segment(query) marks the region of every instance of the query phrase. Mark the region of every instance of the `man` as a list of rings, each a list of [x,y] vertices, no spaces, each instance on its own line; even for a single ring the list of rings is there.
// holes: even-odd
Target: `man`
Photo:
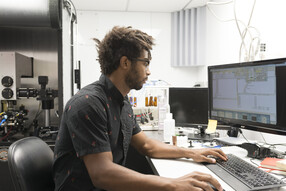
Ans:
[[[87,86],[81,90],[66,104],[55,148],[54,174],[56,190],[64,190],[71,191],[75,190],[86,191],[108,190],[125,191],[159,191],[168,190],[172,191],[195,190],[212,190],[210,184],[221,190],[221,187],[217,180],[207,174],[198,172],[194,172],[179,178],[174,179],[161,177],[152,175],[144,175],[124,167],[128,148],[130,144],[142,154],[155,158],[179,158],[183,157],[190,158],[197,162],[207,162],[214,163],[216,160],[206,157],[210,155],[227,160],[225,155],[220,149],[187,149],[165,144],[148,138],[141,130],[136,121],[130,104],[127,97],[128,92],[132,89],[140,90],[150,74],[149,65],[151,59],[151,55],[150,51],[154,42],[153,38],[142,31],[133,29],[130,27],[114,27],[104,38],[101,42],[95,39],[97,43],[99,61],[101,68],[102,75],[98,81]]]

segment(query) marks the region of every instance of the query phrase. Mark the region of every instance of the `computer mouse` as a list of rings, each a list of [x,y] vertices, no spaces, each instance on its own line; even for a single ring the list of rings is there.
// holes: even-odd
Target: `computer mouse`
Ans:
[[[219,191],[211,184],[209,184],[214,191]],[[224,188],[223,191],[225,191]]]

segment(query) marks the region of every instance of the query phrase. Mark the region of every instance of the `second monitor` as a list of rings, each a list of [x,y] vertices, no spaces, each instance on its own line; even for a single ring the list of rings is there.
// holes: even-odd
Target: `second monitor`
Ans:
[[[208,122],[208,88],[179,88],[175,87],[169,89],[169,98],[170,110],[174,117],[176,126],[183,127],[190,127],[205,126]]]
[[[208,88],[169,88],[169,97],[170,111],[173,115],[175,122],[176,127],[193,127],[198,129],[198,133],[189,133],[188,138],[192,140],[196,140],[211,141],[214,137],[214,135],[206,134],[205,129],[207,128],[208,120]]]

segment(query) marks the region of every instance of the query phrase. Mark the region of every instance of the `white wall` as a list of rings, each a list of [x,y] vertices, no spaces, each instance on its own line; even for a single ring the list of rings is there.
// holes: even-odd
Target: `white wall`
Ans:
[[[260,32],[261,38],[261,42],[266,43],[265,59],[286,57],[285,45],[286,43],[286,27],[285,23],[286,13],[285,9],[286,5],[286,0],[258,0],[253,13],[253,17],[251,22],[251,26],[256,27]],[[207,48],[206,53],[207,61],[207,65],[215,65],[239,62],[239,49],[241,41],[235,22],[220,22],[207,10]],[[263,141],[262,134],[268,143],[285,143],[285,136],[281,136],[266,134],[265,133],[261,134],[253,131],[244,130],[243,132],[248,139],[258,140]],[[237,0],[237,11],[238,19],[242,19],[247,24],[253,1]],[[233,13],[233,4],[228,5],[212,6],[213,10],[220,18],[227,19],[234,18]],[[201,70],[199,76],[202,81],[207,81],[207,70]],[[256,60],[260,58],[257,56]]]
[[[265,60],[267,59],[286,57],[286,52],[284,47],[286,42],[286,27],[285,23],[286,13],[285,9],[286,5],[286,0],[277,0],[273,1],[269,0],[257,0],[250,25],[258,29],[260,33],[261,42],[266,44]],[[239,62],[239,49],[241,41],[237,27],[234,21],[228,22],[222,22],[215,18],[208,9],[207,12],[207,50],[206,48],[207,65],[213,65],[233,63]],[[249,1],[237,0],[236,6],[237,18],[247,24],[254,0]],[[233,3],[227,5],[211,6],[212,10],[221,18],[226,19],[234,19]],[[207,81],[207,70],[201,70],[200,77],[203,81]],[[249,44],[251,40],[247,39],[245,43]],[[255,59],[258,60],[259,56]]]
[[[78,58],[82,64],[82,86],[86,85],[98,79],[100,75],[100,68],[98,62],[96,62],[97,54],[94,42],[90,39],[94,37],[101,39],[114,25],[127,26],[132,26],[148,33],[156,39],[156,45],[152,53],[153,58],[150,68],[152,73],[149,79],[160,79],[165,80],[175,86],[192,86],[197,82],[203,82],[203,84],[207,84],[207,66],[212,65],[232,63],[239,62],[239,49],[241,40],[236,26],[234,22],[220,22],[207,10],[206,52],[205,53],[207,65],[206,67],[178,68],[173,68],[170,63],[171,57],[170,53],[171,49],[171,13],[145,13],[123,12],[104,12],[80,11],[78,14],[78,41],[79,45],[78,50]],[[258,0],[256,3],[251,24],[259,30],[261,35],[261,42],[266,43],[266,48],[265,59],[286,57],[286,53],[284,46],[286,43],[286,26],[284,22],[286,15],[285,9],[286,5],[286,0]],[[237,17],[247,23],[253,1],[237,0]],[[212,6],[217,15],[224,19],[234,18],[233,13],[233,4],[220,6]],[[283,142],[283,136],[269,135],[265,134],[266,141],[273,143]],[[261,139],[261,135],[252,131],[244,131],[248,139]]]
[[[90,39],[94,37],[101,39],[114,25],[127,26],[131,26],[142,30],[152,35],[156,40],[156,45],[152,51],[153,59],[150,66],[151,74],[150,79],[163,79],[175,86],[192,86],[197,82],[202,82],[207,85],[207,67],[209,65],[233,63],[239,62],[239,48],[241,42],[237,28],[234,21],[230,22],[220,22],[207,10],[206,52],[205,52],[207,66],[200,67],[195,67],[175,68],[170,66],[171,34],[171,13],[111,12],[78,11],[78,41],[79,45],[78,50],[78,58],[82,64],[82,86],[86,85],[98,79],[100,72],[99,64],[95,61],[97,54],[94,42]],[[261,42],[266,43],[266,48],[265,59],[286,57],[286,51],[284,51],[284,45],[286,41],[286,25],[284,24],[286,0],[258,0],[256,4],[251,22],[251,26],[256,27],[260,32]],[[253,1],[236,0],[237,18],[247,23],[252,6]],[[225,19],[234,19],[233,8],[233,4],[226,5],[212,6],[212,8],[219,17]]]
[[[95,37],[101,40],[108,31],[112,29],[112,27],[117,25],[122,26],[131,26],[146,32],[154,37],[156,45],[154,47],[152,51],[152,60],[150,65],[151,75],[148,79],[159,79],[164,80],[175,86],[193,86],[197,80],[199,67],[185,68],[175,68],[171,67],[171,13],[151,13],[119,12],[106,12],[84,11],[80,11],[78,14],[78,59],[81,60],[82,76],[82,87],[98,79],[100,75],[100,70],[99,63],[96,61],[97,55],[95,44],[91,39]]]

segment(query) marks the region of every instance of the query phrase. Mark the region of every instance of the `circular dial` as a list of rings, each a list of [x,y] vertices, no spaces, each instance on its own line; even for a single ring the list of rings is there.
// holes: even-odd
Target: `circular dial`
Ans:
[[[2,82],[1,80],[3,86],[7,87],[11,87],[13,84],[13,80],[10,76],[6,76],[2,78]]]
[[[13,97],[13,92],[10,88],[6,88],[2,90],[2,97],[6,99],[9,99]]]

